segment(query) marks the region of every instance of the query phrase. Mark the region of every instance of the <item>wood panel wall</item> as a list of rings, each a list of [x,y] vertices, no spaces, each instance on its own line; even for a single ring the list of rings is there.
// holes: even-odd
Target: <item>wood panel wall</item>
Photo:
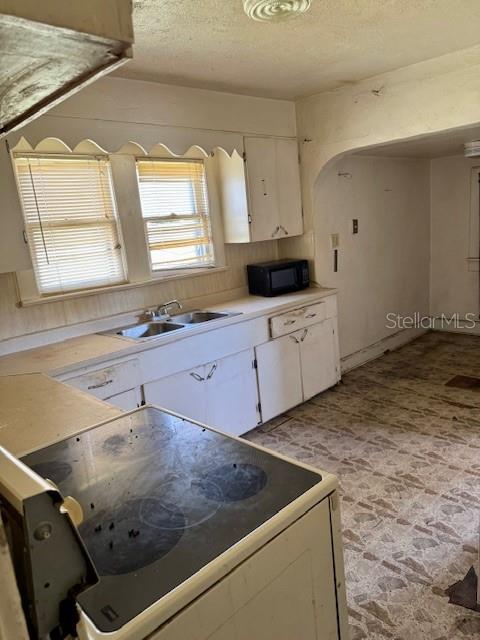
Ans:
[[[189,278],[149,284],[120,291],[104,292],[84,297],[57,302],[45,303],[19,308],[15,273],[0,274],[0,341],[40,331],[107,317],[115,314],[142,309],[157,305],[164,301],[176,298],[182,301],[234,290],[246,287],[247,283],[245,265],[252,262],[275,259],[277,255],[277,240],[239,245],[225,245],[228,270]]]

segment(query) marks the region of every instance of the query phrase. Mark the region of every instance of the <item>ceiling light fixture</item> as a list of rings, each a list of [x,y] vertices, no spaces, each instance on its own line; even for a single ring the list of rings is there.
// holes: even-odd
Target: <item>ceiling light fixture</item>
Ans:
[[[254,20],[264,22],[277,21],[281,21],[295,17],[306,12],[310,6],[311,0],[243,0],[244,10],[247,15]]]

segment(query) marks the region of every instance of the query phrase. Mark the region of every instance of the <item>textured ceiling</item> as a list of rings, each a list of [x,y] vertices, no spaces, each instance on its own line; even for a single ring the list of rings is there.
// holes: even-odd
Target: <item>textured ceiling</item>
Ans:
[[[134,5],[135,48],[133,60],[116,73],[126,77],[269,97],[291,99],[309,95],[476,44],[480,41],[480,0],[312,0],[311,10],[305,15],[283,23],[258,23],[247,18],[243,11],[241,0],[135,0]]]

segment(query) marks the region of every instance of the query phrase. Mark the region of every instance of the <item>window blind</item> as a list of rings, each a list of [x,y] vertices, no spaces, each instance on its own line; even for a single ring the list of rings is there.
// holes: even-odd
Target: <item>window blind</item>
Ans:
[[[214,262],[214,254],[209,213],[204,163],[200,160],[147,159],[149,160],[137,160],[137,169],[142,212],[149,249],[152,270],[187,268],[213,266]]]
[[[51,294],[96,287],[117,284],[125,281],[125,272],[120,244],[108,159],[79,157],[61,157],[16,156],[14,161],[25,221],[27,238],[32,258],[38,289],[41,294]]]

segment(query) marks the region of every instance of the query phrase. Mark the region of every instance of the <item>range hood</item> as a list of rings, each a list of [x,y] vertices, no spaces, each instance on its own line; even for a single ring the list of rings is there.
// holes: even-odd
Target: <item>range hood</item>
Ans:
[[[132,57],[131,48],[133,41],[132,4],[130,0],[0,0],[0,138],[26,124],[94,80],[108,73]]]

